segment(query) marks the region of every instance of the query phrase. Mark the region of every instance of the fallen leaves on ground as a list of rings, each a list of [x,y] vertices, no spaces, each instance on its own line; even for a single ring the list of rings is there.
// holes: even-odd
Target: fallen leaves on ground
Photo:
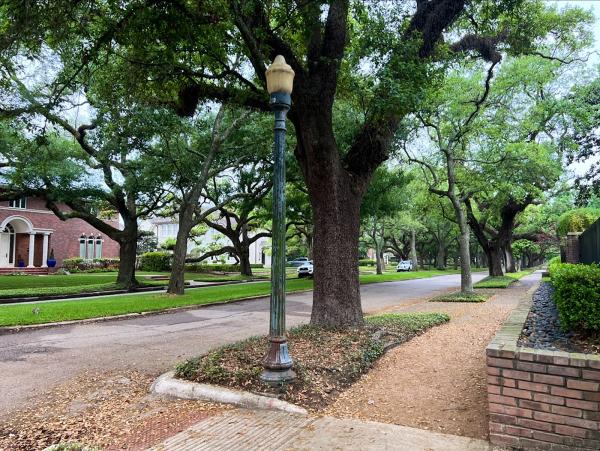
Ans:
[[[131,450],[143,449],[179,432],[204,418],[219,413],[227,407],[221,405],[189,400],[173,400],[149,394],[148,390],[155,376],[134,371],[122,371],[106,373],[83,373],[68,383],[57,387],[34,402],[32,407],[16,412],[0,424],[0,450],[13,451],[28,451],[39,450],[56,443],[74,442],[98,447],[104,450],[126,449]]]

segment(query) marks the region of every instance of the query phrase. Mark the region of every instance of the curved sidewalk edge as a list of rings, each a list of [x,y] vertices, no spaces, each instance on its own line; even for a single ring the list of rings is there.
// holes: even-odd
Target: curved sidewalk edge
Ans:
[[[152,393],[160,394],[183,399],[195,399],[230,404],[251,409],[274,410],[298,414],[308,414],[308,412],[303,408],[287,402],[274,398],[212,385],[204,384],[181,380],[174,377],[174,372],[171,371],[163,374],[153,383],[150,389]]]

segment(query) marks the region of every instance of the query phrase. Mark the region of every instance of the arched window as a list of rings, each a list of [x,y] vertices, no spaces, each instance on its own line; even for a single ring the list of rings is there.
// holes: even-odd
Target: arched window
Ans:
[[[96,237],[95,257],[97,259],[101,259],[102,257],[102,251],[103,241],[101,236],[100,235]]]
[[[85,235],[81,235],[79,239],[80,248],[79,252],[79,256],[80,258],[85,259],[86,257],[86,239]]]
[[[87,259],[91,260],[94,259],[94,238],[91,234],[88,238],[87,243],[88,243],[87,250]]]

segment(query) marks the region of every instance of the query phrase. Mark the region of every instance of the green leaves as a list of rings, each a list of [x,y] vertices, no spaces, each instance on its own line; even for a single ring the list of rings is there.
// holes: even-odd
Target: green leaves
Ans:
[[[551,272],[551,281],[554,288],[554,298],[558,309],[561,327],[567,330],[574,330],[590,333],[600,330],[600,266],[594,265],[553,264]]]

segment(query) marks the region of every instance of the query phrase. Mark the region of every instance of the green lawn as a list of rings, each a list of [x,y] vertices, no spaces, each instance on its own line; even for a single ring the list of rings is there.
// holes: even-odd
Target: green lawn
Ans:
[[[360,277],[361,284],[367,284],[374,283],[398,281],[416,279],[426,278],[443,275],[456,274],[460,273],[460,270],[421,270],[423,271],[399,272],[385,272],[381,275],[373,274],[361,274]]]
[[[507,288],[521,278],[526,276],[534,272],[534,269],[528,269],[515,273],[507,273],[503,276],[497,277],[492,277],[488,276],[479,282],[474,285],[474,288]]]
[[[270,281],[218,286],[187,290],[183,296],[172,296],[161,293],[144,293],[122,296],[111,296],[100,298],[88,298],[83,300],[48,302],[50,303],[31,303],[19,305],[0,305],[0,326],[38,324],[61,321],[102,317],[161,310],[170,308],[206,304],[223,301],[229,301],[256,296],[267,296],[270,292]],[[361,284],[365,284],[433,277],[457,272],[452,270],[446,271],[433,270],[401,273],[385,273],[381,275],[360,275]],[[312,289],[313,285],[312,279],[288,279],[286,291],[291,292]],[[82,281],[94,278],[99,279],[98,275],[72,275],[70,276],[56,276],[38,277],[44,280],[56,277]],[[64,286],[59,289],[66,290],[85,289],[86,284],[72,287]],[[3,276],[7,278],[21,277],[29,281],[36,280],[36,276]],[[198,279],[198,274],[186,274],[186,278]],[[88,288],[97,288],[92,284],[88,284]],[[36,288],[38,294],[43,288]],[[52,286],[44,289],[51,290]]]
[[[99,298],[91,298],[79,301],[64,301],[44,303],[33,303],[14,305],[0,305],[0,326],[38,324],[50,322],[102,317],[160,310],[177,307],[207,304],[222,301],[229,301],[248,297],[268,295],[270,291],[270,282],[258,282],[258,283],[226,285],[189,290],[183,296],[172,296],[164,294],[148,293],[134,295],[114,296]],[[287,284],[287,291],[291,292],[312,289],[312,280],[290,280]]]

